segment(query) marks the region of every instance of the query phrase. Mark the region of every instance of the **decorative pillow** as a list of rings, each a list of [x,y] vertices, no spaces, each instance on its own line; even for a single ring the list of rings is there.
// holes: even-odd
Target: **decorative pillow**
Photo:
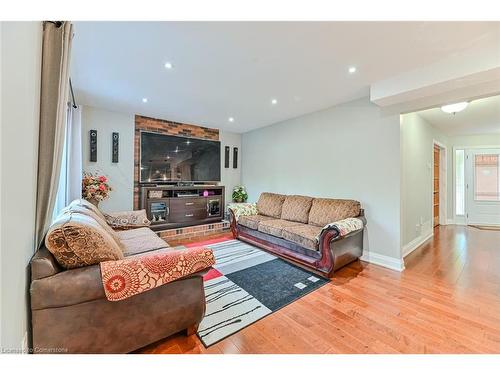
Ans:
[[[70,207],[72,207],[76,205],[81,206],[90,210],[96,214],[98,216],[104,221],[106,221],[106,220],[103,213],[94,205],[88,201],[82,198],[83,199],[77,199],[71,202],[69,206]]]
[[[105,219],[101,218],[105,216],[102,213],[99,215],[94,211],[81,204],[77,201],[73,201],[70,205],[64,208],[60,213],[61,216],[67,213],[77,213],[86,215],[92,218],[98,222],[104,230],[106,230],[122,249],[123,249],[120,238],[117,234],[108,224]]]
[[[117,212],[109,214],[104,214],[106,221],[113,229],[118,230],[125,230],[129,229],[145,227],[149,227],[151,223],[149,219],[148,221],[146,210],[142,210],[128,211]]]
[[[52,253],[59,264],[63,267],[68,269],[87,266],[110,260],[118,260],[123,258],[123,254],[120,248],[116,242],[111,236],[96,220],[89,216],[84,214],[69,211],[61,214],[50,227],[45,239],[45,244],[48,250]]]
[[[359,216],[360,212],[360,205],[359,201],[338,199],[314,198],[309,215],[309,224],[319,226],[324,226],[330,223],[345,219]]]
[[[286,196],[284,195],[265,192],[261,194],[257,203],[257,210],[260,215],[269,216],[277,218],[280,218],[283,204]]]
[[[286,220],[297,222],[308,223],[309,213],[312,203],[313,198],[311,197],[296,195],[287,196],[282,206],[281,219]]]

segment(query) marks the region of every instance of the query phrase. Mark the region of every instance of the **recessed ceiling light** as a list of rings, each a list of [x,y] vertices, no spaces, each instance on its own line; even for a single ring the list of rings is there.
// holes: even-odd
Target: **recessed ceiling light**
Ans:
[[[277,99],[272,99],[271,102],[271,104],[276,105],[278,103]]]
[[[230,122],[234,122],[235,121],[233,117],[229,117],[228,120]]]
[[[442,111],[446,113],[453,114],[463,111],[468,105],[468,102],[458,102],[460,103],[456,103],[447,105],[443,105],[441,108]]]
[[[166,62],[164,65],[165,68],[167,69],[171,69],[173,68],[173,64],[170,62]]]
[[[142,98],[142,102],[145,103],[149,102],[148,101],[148,99],[146,98]]]
[[[353,66],[351,66],[350,68],[349,66],[348,72],[351,74],[355,73],[357,70],[357,68]]]

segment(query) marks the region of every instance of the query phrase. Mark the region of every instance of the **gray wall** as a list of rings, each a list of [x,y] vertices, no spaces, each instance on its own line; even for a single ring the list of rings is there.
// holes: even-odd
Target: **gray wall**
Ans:
[[[1,287],[1,348],[6,349],[20,349],[25,342],[27,327],[27,283],[28,279],[27,266],[35,248],[34,239],[34,222],[35,216],[39,107],[41,48],[41,22],[1,22],[1,116],[0,177],[1,181],[0,210]]]
[[[82,141],[83,139],[82,151],[83,171],[87,172],[104,174],[108,177],[110,185],[113,189],[108,200],[103,201],[99,206],[105,211],[109,212],[133,209],[134,142],[134,115],[118,113],[91,107],[83,106],[82,113]],[[97,162],[90,162],[89,143],[89,131],[92,129],[97,130],[98,145]],[[111,155],[112,133],[119,132],[119,163],[112,163]]]
[[[406,245],[418,238],[423,239],[432,233],[433,181],[433,154],[434,140],[446,146],[448,145],[448,138],[416,113],[401,115],[401,156],[402,170],[401,174],[402,214],[402,246]]]
[[[126,210],[131,210],[133,206],[134,158],[134,142],[135,116],[131,114],[125,114],[83,105],[82,116],[82,138],[83,142],[82,153],[84,171],[101,173],[107,176],[113,189],[108,200],[103,201],[100,206],[103,210],[108,212]],[[230,201],[233,187],[240,184],[241,168],[241,134],[224,131],[220,131],[221,151],[221,184],[226,187],[226,202]],[[98,157],[97,162],[89,162],[89,133],[90,129],[96,129],[98,133]],[[116,131],[120,133],[119,163],[111,163],[111,134]],[[240,161],[237,169],[232,168],[232,148],[237,146],[240,150]],[[230,169],[223,168],[224,149],[226,145],[231,147],[230,162]]]
[[[243,161],[242,174],[242,182],[249,190],[249,201],[256,201],[260,193],[266,191],[289,194],[302,194],[318,197],[349,198],[359,200],[365,209],[368,222],[365,250],[394,258],[400,259],[400,115],[383,115],[378,107],[372,104],[365,98],[245,133],[242,138]]]

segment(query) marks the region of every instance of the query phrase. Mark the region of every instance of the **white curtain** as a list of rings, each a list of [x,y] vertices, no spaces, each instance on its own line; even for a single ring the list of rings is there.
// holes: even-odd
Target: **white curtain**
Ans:
[[[69,102],[66,114],[66,129],[60,176],[56,202],[54,208],[53,217],[55,218],[59,212],[73,200],[81,197],[82,165],[82,143],[81,120],[81,106],[74,106]]]
[[[81,117],[81,106],[72,107],[74,105],[69,105],[68,111],[67,144],[67,179],[66,202],[69,203],[75,199],[81,198],[82,186],[82,140]]]

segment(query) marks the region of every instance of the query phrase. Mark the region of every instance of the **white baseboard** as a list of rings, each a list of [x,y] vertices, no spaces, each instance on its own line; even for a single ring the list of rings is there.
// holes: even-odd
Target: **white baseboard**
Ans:
[[[397,271],[402,272],[405,268],[403,259],[399,259],[380,254],[373,252],[367,252],[365,251],[360,259],[361,261],[365,261],[371,263]]]
[[[455,223],[456,222],[452,219],[447,219],[446,221],[446,225],[454,225]]]
[[[404,246],[403,247],[402,251],[403,255],[403,258],[410,254],[412,252],[433,236],[433,231],[430,232],[422,235],[416,238]]]

